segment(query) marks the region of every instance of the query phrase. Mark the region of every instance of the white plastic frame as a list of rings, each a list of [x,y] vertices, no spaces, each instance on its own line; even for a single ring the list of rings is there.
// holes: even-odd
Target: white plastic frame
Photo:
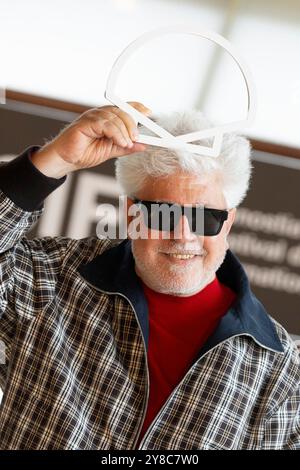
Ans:
[[[251,76],[250,72],[246,66],[228,41],[220,35],[214,32],[206,30],[196,30],[188,26],[179,26],[159,28],[145,33],[127,46],[115,61],[108,77],[105,94],[104,95],[107,100],[129,114],[136,122],[142,124],[160,137],[157,137],[140,134],[137,141],[142,143],[169,148],[181,148],[193,153],[215,157],[219,157],[224,133],[234,131],[240,128],[251,124],[254,118],[256,101],[254,85]],[[222,47],[230,54],[240,69],[246,85],[248,98],[247,117],[243,120],[233,122],[178,136],[174,136],[152,120],[118,97],[115,93],[115,87],[121,71],[128,59],[133,55],[136,50],[140,48],[146,43],[159,36],[176,33],[180,33],[196,35],[209,40]],[[203,138],[213,137],[214,141],[212,147],[189,143]]]

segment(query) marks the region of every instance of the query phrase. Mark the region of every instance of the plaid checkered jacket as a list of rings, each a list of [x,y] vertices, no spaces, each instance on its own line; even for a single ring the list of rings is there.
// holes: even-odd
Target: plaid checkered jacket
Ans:
[[[0,338],[5,347],[6,360],[0,367],[0,385],[4,393],[0,411],[0,449],[135,449],[145,415],[149,393],[149,378],[147,362],[148,330],[147,304],[134,269],[130,241],[126,240],[117,245],[93,237],[77,240],[61,237],[26,239],[26,233],[44,211],[43,198],[65,181],[45,177],[31,163],[28,149],[13,161],[0,167],[1,227],[0,254]],[[300,369],[297,349],[284,328],[269,316],[251,291],[246,274],[236,256],[228,249],[224,262],[217,273],[219,279],[237,292],[237,300],[224,316],[213,334],[202,348],[149,427],[138,448],[150,450],[225,449],[300,449]]]

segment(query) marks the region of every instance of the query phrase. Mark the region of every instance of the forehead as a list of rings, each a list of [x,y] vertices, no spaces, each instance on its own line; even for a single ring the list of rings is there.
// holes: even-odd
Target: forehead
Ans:
[[[222,190],[222,183],[220,175],[216,172],[199,176],[191,174],[182,171],[178,171],[170,175],[159,177],[148,176],[144,183],[142,189],[136,194],[140,199],[172,202],[180,204],[194,204],[199,203],[209,207],[225,208],[225,201]]]

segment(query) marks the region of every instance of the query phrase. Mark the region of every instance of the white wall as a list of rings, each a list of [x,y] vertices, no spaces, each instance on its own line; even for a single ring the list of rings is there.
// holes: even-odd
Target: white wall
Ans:
[[[299,119],[300,115],[300,63],[299,56],[300,34],[300,0],[271,0],[263,2],[256,0],[227,0],[184,0],[66,0],[1,0],[0,55],[1,63],[0,86],[66,100],[100,106],[106,102],[103,96],[107,77],[114,60],[127,44],[144,32],[157,27],[184,23],[225,34],[238,49],[250,67],[257,86],[259,103],[256,122],[248,134],[254,137],[300,147]],[[184,52],[184,44],[174,40],[171,47],[154,45],[151,59],[147,54],[129,69],[121,83],[132,83],[128,99],[139,99],[156,110],[167,110],[173,107],[189,107],[195,103],[222,119],[227,117],[229,109],[233,113],[242,113],[245,106],[245,96],[223,60],[215,69],[219,75],[206,80],[205,74],[213,58],[213,49],[195,48],[188,53]],[[198,101],[204,89],[205,97]],[[166,59],[168,50],[171,56]]]

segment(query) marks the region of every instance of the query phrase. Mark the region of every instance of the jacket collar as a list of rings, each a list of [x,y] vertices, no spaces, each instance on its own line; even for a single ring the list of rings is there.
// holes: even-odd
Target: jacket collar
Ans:
[[[263,306],[252,293],[246,273],[239,260],[229,249],[228,249],[224,261],[216,274],[219,280],[237,293],[236,301],[221,319],[217,328],[199,352],[198,358],[218,344],[233,336],[242,335],[249,335],[262,347],[278,352],[285,352],[278,336],[274,325]],[[82,277],[95,287],[107,293],[118,293],[124,296],[129,300],[136,312],[143,334],[146,346],[148,347],[149,328],[148,319],[148,307],[139,278],[135,272],[130,240],[126,239],[117,245],[110,248],[87,263],[79,266],[78,270]]]

